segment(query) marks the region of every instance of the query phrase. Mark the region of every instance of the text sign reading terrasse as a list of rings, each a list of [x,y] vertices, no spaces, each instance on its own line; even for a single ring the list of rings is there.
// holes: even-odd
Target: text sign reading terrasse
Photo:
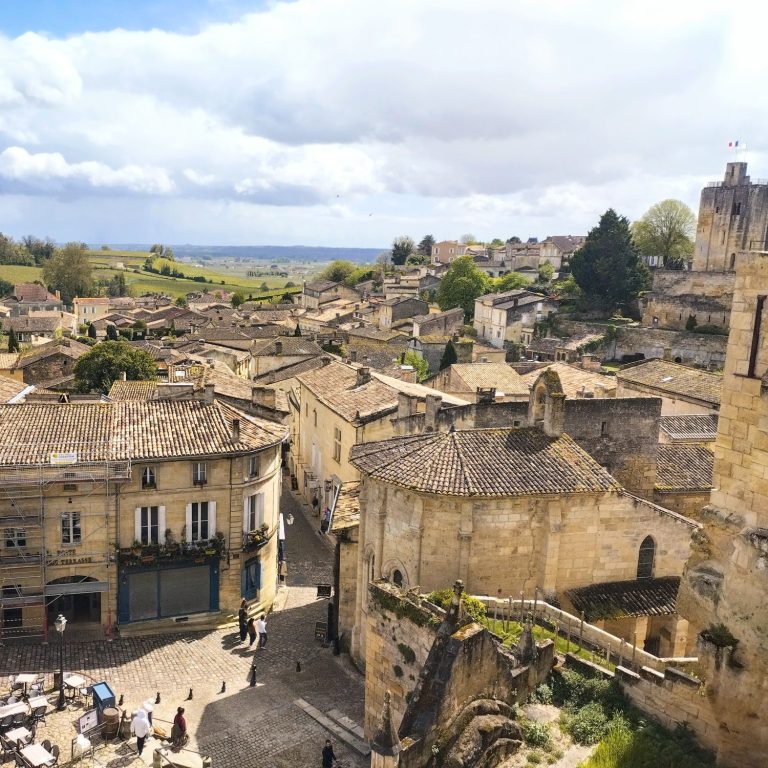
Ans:
[[[77,452],[55,452],[50,454],[50,463],[53,465],[69,465],[77,463],[78,459],[78,455]]]

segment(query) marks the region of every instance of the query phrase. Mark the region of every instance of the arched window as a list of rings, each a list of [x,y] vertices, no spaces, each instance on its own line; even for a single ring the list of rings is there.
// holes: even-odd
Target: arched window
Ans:
[[[396,568],[392,573],[392,581],[398,588],[402,588],[403,584],[403,577],[401,571]]]
[[[637,571],[637,579],[653,578],[655,551],[655,542],[651,536],[647,536],[642,542],[640,546],[639,553]]]

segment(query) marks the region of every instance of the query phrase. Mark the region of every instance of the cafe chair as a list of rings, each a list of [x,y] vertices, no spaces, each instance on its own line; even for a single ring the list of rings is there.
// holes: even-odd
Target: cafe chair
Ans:
[[[60,749],[58,745],[53,745],[50,751],[53,756],[56,759],[49,765],[53,766],[57,765],[59,761]]]
[[[9,705],[18,703],[18,699],[12,695],[11,694],[6,701],[6,705]]]
[[[17,768],[28,768],[28,764],[26,760],[18,752],[14,752],[13,755]]]
[[[25,725],[26,718],[26,714],[22,712],[13,715],[12,725],[14,728],[21,727]]]
[[[0,720],[0,733],[4,732],[8,730],[12,727],[13,723],[14,715],[11,714],[6,716]]]
[[[51,752],[52,745],[50,740],[48,739],[44,739],[41,744],[43,748],[50,752]]]
[[[46,706],[41,706],[34,709],[32,713],[31,718],[35,724],[42,722],[45,723],[46,713]]]

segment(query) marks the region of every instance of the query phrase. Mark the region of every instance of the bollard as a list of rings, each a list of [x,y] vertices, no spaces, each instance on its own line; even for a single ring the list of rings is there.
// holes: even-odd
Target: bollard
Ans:
[[[251,674],[250,687],[255,687],[256,683],[256,668],[255,664],[251,664]]]
[[[226,682],[224,681],[222,681],[222,686],[220,692],[222,694],[226,692]]]
[[[152,764],[153,768],[162,768],[162,754],[159,748],[156,748],[153,753],[153,760]]]
[[[190,687],[189,692],[187,699],[188,701],[193,700],[193,689],[191,688]]]
[[[633,669],[636,669],[636,664],[635,660],[636,658],[637,642],[636,644],[637,638],[637,634],[636,631],[633,635],[632,661],[632,665]]]
[[[161,702],[161,698],[159,690],[156,694],[156,697],[155,704],[160,704]]]
[[[121,693],[120,698],[119,696],[118,706],[121,707],[124,705],[124,694]]]
[[[299,660],[297,660],[296,663],[296,671],[297,673],[301,672],[302,668],[301,669],[301,664]]]

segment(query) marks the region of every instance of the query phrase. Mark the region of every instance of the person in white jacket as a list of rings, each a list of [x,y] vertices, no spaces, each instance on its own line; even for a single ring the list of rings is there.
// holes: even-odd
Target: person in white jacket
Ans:
[[[258,649],[264,648],[266,646],[267,638],[267,627],[264,614],[262,614],[259,618],[256,623],[256,627],[258,634],[259,641],[258,644]]]
[[[137,753],[141,756],[147,737],[152,729],[146,711],[143,709],[138,709],[135,714],[131,724],[131,731],[137,736]]]

